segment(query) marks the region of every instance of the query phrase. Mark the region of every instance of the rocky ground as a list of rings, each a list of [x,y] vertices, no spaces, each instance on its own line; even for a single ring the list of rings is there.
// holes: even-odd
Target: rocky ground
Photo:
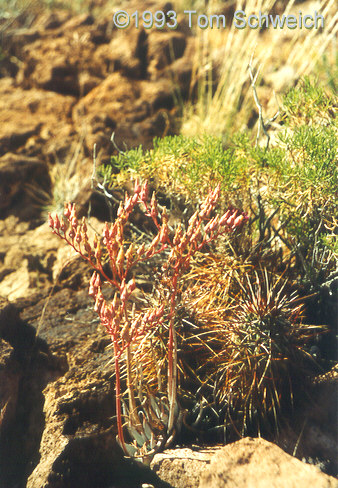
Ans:
[[[90,189],[93,144],[97,144],[100,161],[108,160],[115,149],[110,140],[113,130],[119,147],[150,146],[154,137],[175,132],[176,107],[172,79],[183,98],[187,96],[191,80],[193,39],[183,19],[177,31],[118,31],[112,27],[111,15],[97,22],[88,13],[73,17],[67,10],[33,15],[31,21],[19,16],[12,25],[1,33],[4,55],[0,61],[0,411],[0,488],[134,488],[152,485],[156,487],[278,487],[337,486],[338,465],[337,460],[336,390],[338,374],[336,370],[318,379],[313,386],[313,400],[280,434],[273,444],[261,439],[247,438],[225,447],[189,446],[157,455],[152,462],[152,470],[124,458],[115,440],[113,385],[110,343],[92,309],[92,299],[86,294],[90,270],[51,233],[45,221],[44,206],[63,203],[56,200],[54,168],[61,162],[73,157],[78,177],[72,195],[84,214],[91,200],[94,227],[99,228],[106,215],[101,197]],[[156,3],[156,9],[170,8]],[[316,465],[304,464],[300,459]]]

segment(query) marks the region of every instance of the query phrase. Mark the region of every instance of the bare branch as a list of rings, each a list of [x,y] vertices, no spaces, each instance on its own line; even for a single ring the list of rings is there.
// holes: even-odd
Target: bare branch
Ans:
[[[253,56],[252,55],[248,67],[251,80],[251,85],[253,90],[253,94],[256,105],[258,109],[258,115],[259,119],[258,122],[258,126],[256,140],[256,148],[258,145],[258,143],[260,136],[261,129],[263,131],[267,139],[266,150],[268,149],[270,138],[270,136],[267,129],[269,125],[278,117],[279,113],[279,108],[275,115],[271,118],[264,121],[263,114],[263,110],[257,94],[256,85],[257,78],[259,73],[260,67],[257,70],[255,75],[254,73],[252,65]]]

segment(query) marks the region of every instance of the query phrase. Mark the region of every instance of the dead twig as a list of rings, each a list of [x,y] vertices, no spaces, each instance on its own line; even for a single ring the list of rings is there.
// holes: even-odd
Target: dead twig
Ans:
[[[258,109],[258,116],[259,118],[258,122],[258,126],[256,140],[256,147],[258,146],[258,142],[260,137],[261,130],[263,131],[267,139],[266,148],[267,151],[269,144],[270,140],[270,136],[268,133],[268,126],[273,122],[274,122],[279,115],[280,111],[279,108],[273,117],[264,121],[263,114],[263,110],[257,94],[256,85],[257,78],[259,73],[260,67],[257,69],[256,74],[254,74],[252,64],[253,56],[252,56],[249,63],[248,67],[251,81],[251,85],[253,90],[253,94],[256,105]],[[278,105],[277,98],[276,100]]]

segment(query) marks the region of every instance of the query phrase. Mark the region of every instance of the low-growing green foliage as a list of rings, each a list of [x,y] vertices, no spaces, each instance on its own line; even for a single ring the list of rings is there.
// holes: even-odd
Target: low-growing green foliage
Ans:
[[[155,139],[153,149],[144,151],[139,147],[113,157],[111,163],[113,167],[120,171],[117,175],[109,166],[101,170],[101,175],[107,180],[111,175],[110,184],[119,184],[135,174],[152,179],[158,187],[170,189],[175,193],[181,193],[193,200],[198,200],[201,190],[205,190],[215,181],[220,182],[222,189],[226,194],[239,188],[242,184],[241,180],[244,175],[245,160],[237,155],[234,148],[225,149],[221,140],[212,136],[206,136],[190,138],[181,135],[167,137],[163,139]]]
[[[311,78],[307,76],[301,79],[296,89],[290,89],[283,98],[283,106],[286,111],[287,116],[291,118],[291,124],[295,126],[298,118],[298,123],[302,124],[315,123],[319,121],[321,117],[330,120],[330,116],[333,115],[335,103],[333,99],[327,95],[322,87],[318,84],[318,80],[311,79]],[[334,121],[331,118],[331,123]]]
[[[153,149],[147,151],[137,148],[112,158],[113,171],[109,167],[102,170],[103,174],[114,173],[110,180],[111,185],[118,184],[137,174],[144,178],[150,178],[155,186],[171,196],[184,197],[186,202],[198,202],[200,193],[219,181],[227,202],[242,208],[251,208],[250,238],[240,242],[237,252],[251,255],[256,252],[283,252],[285,264],[291,264],[299,281],[324,282],[337,265],[336,253],[327,249],[335,246],[337,229],[333,216],[337,213],[337,189],[338,185],[337,152],[337,125],[335,117],[335,101],[316,81],[306,77],[287,93],[283,101],[284,114],[282,118],[284,124],[275,134],[274,141],[269,149],[254,145],[248,132],[237,133],[226,145],[222,139],[212,136],[191,137],[175,136],[155,140]],[[325,254],[325,266],[320,265]]]

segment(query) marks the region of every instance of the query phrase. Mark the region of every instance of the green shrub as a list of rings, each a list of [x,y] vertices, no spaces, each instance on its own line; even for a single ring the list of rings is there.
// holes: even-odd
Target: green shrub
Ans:
[[[271,250],[284,249],[288,260],[295,259],[294,269],[308,279],[321,264],[313,258],[327,251],[327,241],[333,245],[336,228],[333,217],[337,212],[337,195],[338,177],[336,160],[337,150],[337,127],[334,115],[334,100],[319,86],[309,78],[304,78],[284,96],[283,106],[285,111],[283,119],[285,127],[281,127],[268,150],[254,146],[248,132],[237,133],[226,146],[220,138],[212,136],[189,137],[177,136],[156,139],[152,150],[144,151],[140,147],[111,158],[112,166],[102,170],[106,180],[112,185],[126,181],[132,176],[139,175],[144,178],[150,178],[155,187],[163,191],[172,198],[183,197],[185,202],[198,202],[201,191],[206,191],[211,186],[219,182],[227,202],[242,208],[251,208],[251,221],[249,245],[252,249],[245,249],[248,254],[258,247]],[[327,263],[327,276],[335,264],[335,254],[331,253]]]

